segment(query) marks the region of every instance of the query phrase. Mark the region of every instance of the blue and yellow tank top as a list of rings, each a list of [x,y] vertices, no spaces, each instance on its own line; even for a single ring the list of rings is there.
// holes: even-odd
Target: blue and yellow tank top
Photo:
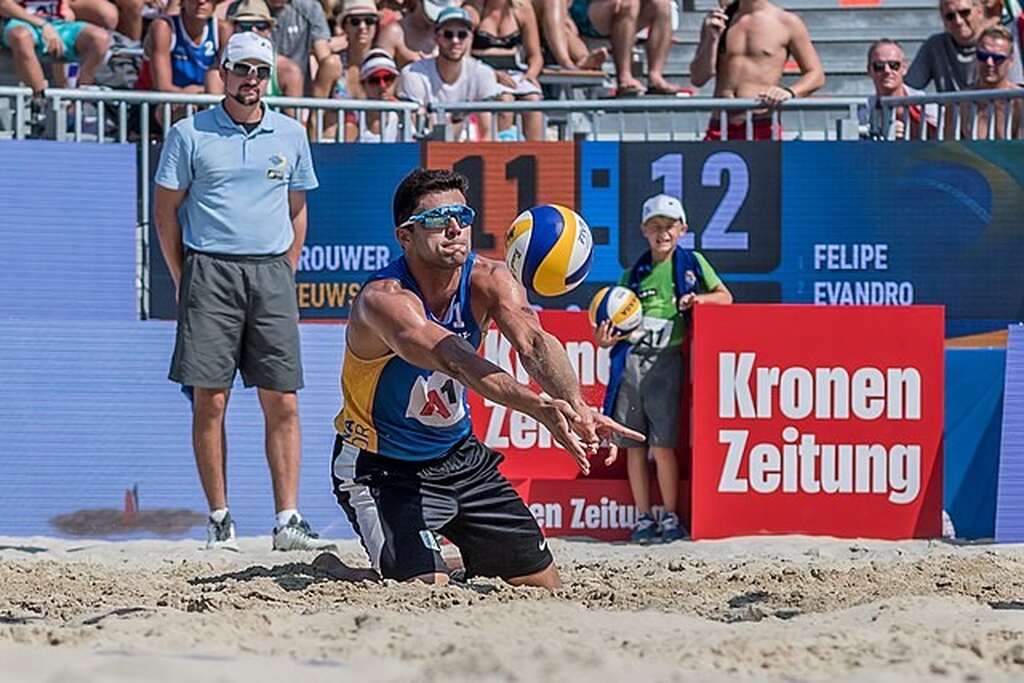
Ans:
[[[358,448],[393,458],[414,461],[426,461],[442,456],[472,432],[465,387],[459,381],[443,373],[414,366],[393,353],[371,360],[360,359],[346,346],[341,377],[343,405],[335,420],[335,428],[344,441]],[[481,340],[481,330],[472,313],[470,281],[475,255],[471,252],[461,271],[459,286],[442,320],[431,313],[417,284],[408,270],[403,256],[372,275],[366,282],[388,279],[398,280],[403,288],[415,294],[423,303],[427,317],[477,348]]]

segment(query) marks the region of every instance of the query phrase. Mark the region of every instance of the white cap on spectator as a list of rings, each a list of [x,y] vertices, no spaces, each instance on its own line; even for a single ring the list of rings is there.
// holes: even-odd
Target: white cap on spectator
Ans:
[[[259,62],[272,66],[274,62],[274,51],[271,42],[265,38],[252,32],[234,33],[229,38],[223,54],[222,64],[227,65],[247,60]]]
[[[657,216],[662,216],[677,220],[685,224],[687,223],[686,215],[681,203],[677,198],[664,194],[660,194],[649,198],[644,202],[642,209],[642,223],[646,223],[650,219]]]
[[[385,49],[376,48],[368,51],[360,66],[360,80],[364,81],[370,77],[382,71],[396,76],[400,73],[394,60]]]
[[[421,0],[423,3],[423,10],[429,20],[435,23],[442,10],[448,7],[458,7],[462,4],[460,0]]]

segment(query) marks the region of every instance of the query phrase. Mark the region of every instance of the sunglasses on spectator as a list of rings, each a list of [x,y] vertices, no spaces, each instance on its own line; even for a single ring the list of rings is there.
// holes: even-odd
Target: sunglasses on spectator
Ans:
[[[943,15],[946,22],[951,22],[955,19],[958,14],[962,20],[966,20],[971,16],[972,10],[970,9],[962,9],[960,10],[948,12]]]
[[[388,73],[386,74],[372,75],[365,79],[364,83],[375,85],[381,88],[387,87],[394,83],[397,77],[393,74]]]
[[[270,22],[264,21],[257,21],[255,22],[238,22],[237,26],[242,32],[257,31],[269,31],[272,29]]]
[[[472,225],[475,219],[475,211],[469,206],[462,204],[454,204],[435,208],[412,216],[399,227],[407,227],[411,224],[418,223],[428,230],[439,230],[447,228],[450,219],[454,218],[462,229]]]
[[[986,63],[991,59],[995,67],[1000,65],[1009,58],[1008,54],[997,53],[985,51],[986,50],[977,49],[976,54],[978,62]]]
[[[364,26],[369,27],[376,26],[379,20],[377,16],[369,15],[364,16],[350,16],[345,19],[345,23],[357,28]]]
[[[271,75],[271,67],[264,65],[257,66],[241,62],[236,62],[231,65],[230,70],[235,76],[242,78],[248,78],[255,74],[256,78],[261,81],[269,79]]]
[[[455,40],[464,41],[470,36],[470,32],[466,30],[444,30],[440,32],[446,40],[452,41]]]
[[[877,73],[881,73],[887,70],[887,69],[895,72],[900,70],[902,66],[902,62],[898,60],[879,60],[877,61],[873,61],[871,65],[873,71]]]

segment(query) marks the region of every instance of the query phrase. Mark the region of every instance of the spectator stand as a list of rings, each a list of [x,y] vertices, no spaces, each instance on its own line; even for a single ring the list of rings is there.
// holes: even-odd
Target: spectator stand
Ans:
[[[613,82],[609,74],[601,70],[564,69],[556,65],[545,65],[538,79],[542,87],[545,99],[565,102],[598,99],[607,94],[613,87]],[[514,48],[494,48],[486,50],[474,50],[471,55],[496,69],[504,70],[511,69],[525,71],[527,66],[523,63],[520,51]],[[569,111],[550,111],[547,117],[547,125],[557,128],[559,138],[565,138],[564,131],[568,125],[569,117],[575,115]],[[579,113],[573,127],[577,129],[586,129],[594,123]]]

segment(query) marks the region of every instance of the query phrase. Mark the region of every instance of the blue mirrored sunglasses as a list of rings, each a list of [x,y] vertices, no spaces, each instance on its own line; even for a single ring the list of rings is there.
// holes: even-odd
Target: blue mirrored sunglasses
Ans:
[[[438,230],[447,227],[449,220],[453,218],[464,228],[473,224],[476,214],[472,208],[463,204],[455,204],[434,208],[412,216],[402,226],[418,223],[428,230]]]

